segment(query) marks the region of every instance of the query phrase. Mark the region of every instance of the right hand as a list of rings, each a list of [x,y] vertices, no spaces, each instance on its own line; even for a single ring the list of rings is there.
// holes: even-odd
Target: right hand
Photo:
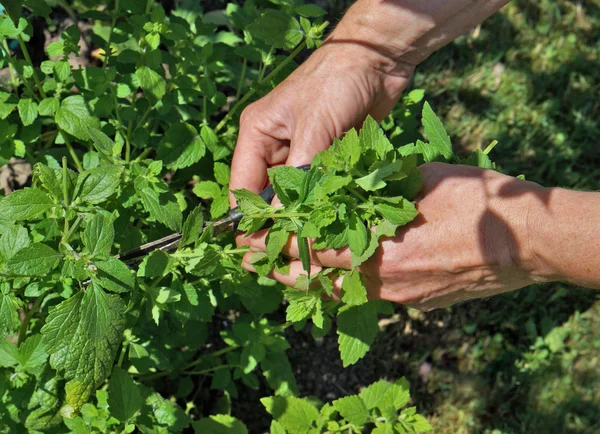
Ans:
[[[239,135],[232,163],[230,190],[245,188],[257,193],[264,188],[267,182],[267,168],[284,164],[297,166],[310,163],[317,153],[328,148],[336,137],[341,137],[351,128],[360,126],[368,114],[381,121],[392,109],[408,83],[414,67],[407,65],[402,73],[392,72],[398,69],[396,64],[373,48],[353,41],[331,38],[294,72],[270,93],[244,110],[241,116]],[[235,199],[230,195],[231,206],[235,206]]]

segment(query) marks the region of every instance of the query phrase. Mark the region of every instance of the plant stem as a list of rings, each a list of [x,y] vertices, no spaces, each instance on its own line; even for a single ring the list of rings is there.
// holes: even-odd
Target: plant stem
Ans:
[[[36,85],[40,94],[44,98],[48,97],[47,96],[44,90],[32,61],[28,50],[26,45],[21,35],[18,35],[17,38],[22,51],[26,61],[30,64],[33,69],[33,78]]]
[[[115,0],[115,8],[114,13],[115,15],[113,16],[111,25],[108,38],[107,39],[107,47],[105,51],[105,56],[104,63],[105,67],[108,67],[109,65],[111,53],[111,44],[113,32],[114,27],[115,28],[117,20],[117,16],[119,8],[119,1],[121,0]]]
[[[272,218],[283,218],[304,217],[309,217],[310,213],[306,212],[302,213],[303,212],[291,212],[287,213],[286,212],[282,213],[274,213],[262,214],[246,215],[246,217],[255,219]]]
[[[146,15],[150,13],[153,1],[154,0],[147,0],[145,12]]]
[[[238,101],[241,95],[243,84],[243,83],[245,79],[247,68],[247,58],[243,60],[242,70],[236,94],[236,101]]]
[[[16,97],[19,98],[18,88],[17,73],[11,61],[12,60],[12,56],[10,54],[10,50],[6,39],[3,39],[3,46],[7,56],[8,56],[9,71],[11,80],[11,85],[15,94]]]
[[[77,169],[80,173],[84,171],[83,167],[81,162],[77,156],[70,142],[70,140],[65,132],[61,130],[59,130],[64,140],[69,153],[71,156],[74,162]]]
[[[129,163],[130,161],[131,152],[130,139],[132,131],[132,123],[133,122],[129,121],[127,132],[125,139],[125,159],[126,163]]]
[[[143,160],[147,155],[149,155],[152,151],[154,149],[150,148],[147,148],[142,151],[142,153],[133,161],[136,162]]]
[[[203,97],[203,124],[206,125],[208,124],[208,117],[207,113],[208,109],[208,104],[207,97],[205,94]],[[207,80],[209,80],[208,66],[205,62],[204,67],[204,75]]]
[[[62,243],[67,244],[70,240],[74,233],[76,232],[80,225],[83,220],[83,216],[79,215],[77,219],[75,221],[73,225],[63,237],[62,242]],[[67,222],[66,218],[64,222]]]
[[[258,83],[262,81],[267,68],[270,64],[270,60],[272,55],[273,55],[275,48],[276,47],[272,46],[269,51],[263,64],[259,72],[258,81]]]
[[[62,180],[63,200],[64,206],[67,207],[70,205],[70,201],[68,193],[68,177],[67,158],[63,156],[62,161]]]
[[[119,358],[117,363],[118,367],[121,367],[124,360],[125,355],[129,342],[128,340],[125,340],[122,345],[121,350],[121,354],[120,352]]]
[[[345,188],[363,202],[367,203],[368,201],[368,199],[366,198],[360,193],[355,189],[351,187],[347,186],[343,188]]]
[[[267,82],[278,73],[298,55],[306,46],[306,41],[303,41],[294,51],[264,78],[254,83],[246,94],[239,100],[219,123],[215,129],[215,133],[221,130],[230,120],[235,112],[239,110],[241,106],[249,100],[263,84]]]
[[[37,297],[31,309],[27,312],[26,316],[22,322],[20,326],[18,340],[17,344],[19,347],[25,339],[28,327],[31,320],[34,314],[36,313],[40,306],[47,293],[45,293]]]
[[[216,371],[227,368],[235,368],[238,366],[223,364],[225,365],[220,365],[216,367],[203,370],[199,371],[192,371],[186,372],[183,374],[190,375],[203,375]]]

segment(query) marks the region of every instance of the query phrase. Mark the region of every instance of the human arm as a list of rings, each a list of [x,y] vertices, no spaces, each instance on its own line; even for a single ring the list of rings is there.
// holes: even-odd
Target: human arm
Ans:
[[[524,287],[537,282],[567,281],[577,285],[600,288],[600,245],[593,241],[600,238],[600,228],[596,223],[600,210],[600,194],[576,192],[557,188],[547,188],[495,172],[474,167],[432,163],[420,167],[424,177],[424,188],[415,202],[420,215],[412,222],[399,230],[395,237],[384,239],[373,257],[359,267],[370,298],[404,303],[425,310],[444,307],[469,299],[486,297]],[[312,270],[317,271],[322,267],[351,268],[350,252],[346,250],[312,251]],[[293,237],[283,251],[292,258],[289,274],[272,273],[272,277],[292,287],[298,276],[304,272],[298,257],[296,241]],[[256,251],[264,250],[265,230],[240,241]],[[244,266],[251,271],[251,252],[244,258]],[[341,278],[334,283],[337,289],[341,288]]]
[[[329,147],[335,137],[340,137],[351,128],[360,126],[368,114],[381,121],[392,109],[409,81],[415,67],[434,51],[482,21],[505,4],[508,0],[437,0],[429,1],[399,0],[391,1],[359,0],[350,8],[336,28],[321,47],[289,77],[266,96],[245,109],[240,120],[240,130],[232,164],[230,189],[246,188],[258,193],[267,181],[267,167],[280,164],[297,165],[310,163],[316,153]],[[232,206],[236,203],[231,195]]]

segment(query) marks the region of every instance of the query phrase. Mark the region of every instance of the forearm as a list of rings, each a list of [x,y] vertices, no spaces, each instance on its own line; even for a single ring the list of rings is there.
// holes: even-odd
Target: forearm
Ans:
[[[421,62],[438,49],[483,21],[506,4],[507,0],[358,0],[348,11],[331,36],[330,41],[342,41],[347,40],[370,45],[401,66],[405,64],[414,66]]]
[[[600,289],[600,193],[572,191],[558,188],[551,188],[544,199],[532,204],[530,223],[530,239],[544,280],[559,281],[566,281],[581,286]]]

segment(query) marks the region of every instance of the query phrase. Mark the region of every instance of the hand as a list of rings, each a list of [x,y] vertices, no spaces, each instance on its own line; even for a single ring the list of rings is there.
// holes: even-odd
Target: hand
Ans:
[[[319,49],[302,65],[268,95],[247,107],[242,114],[240,122],[240,131],[232,163],[230,190],[245,188],[258,193],[266,184],[268,167],[284,164],[297,166],[310,163],[317,152],[328,148],[335,137],[340,137],[351,128],[360,126],[368,114],[379,120],[383,119],[393,107],[408,82],[413,70],[409,65],[403,73],[392,72],[397,65],[370,47],[353,42],[342,42],[332,38]],[[234,198],[230,196],[231,206],[235,204]]]
[[[543,203],[549,190],[530,182],[520,180],[492,171],[473,167],[432,163],[420,167],[424,177],[423,190],[416,200],[419,216],[408,225],[400,229],[395,237],[384,239],[373,257],[359,267],[370,299],[382,299],[405,304],[424,310],[445,307],[468,299],[486,297],[516,289],[544,279],[547,274],[539,265],[529,239],[528,218],[531,204]],[[350,269],[350,251],[346,250],[325,250],[312,252],[313,270],[330,267]],[[296,240],[291,238],[283,253],[292,258],[289,276],[274,272],[271,277],[289,286],[293,286],[298,276],[304,273],[298,255]],[[264,251],[266,230],[241,240],[255,251]],[[254,271],[250,263],[252,251],[244,257],[244,268]],[[341,278],[334,283],[339,294]]]

